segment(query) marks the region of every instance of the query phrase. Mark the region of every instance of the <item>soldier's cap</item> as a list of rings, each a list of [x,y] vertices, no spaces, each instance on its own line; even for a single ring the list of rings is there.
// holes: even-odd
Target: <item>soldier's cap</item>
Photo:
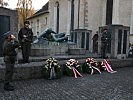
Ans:
[[[24,25],[27,24],[31,25],[30,24],[30,22],[26,20],[25,22],[24,20]]]
[[[12,35],[11,31],[9,31],[5,33],[4,34],[5,39],[9,39],[7,38]]]
[[[103,28],[102,31],[102,32],[109,29],[106,28]]]

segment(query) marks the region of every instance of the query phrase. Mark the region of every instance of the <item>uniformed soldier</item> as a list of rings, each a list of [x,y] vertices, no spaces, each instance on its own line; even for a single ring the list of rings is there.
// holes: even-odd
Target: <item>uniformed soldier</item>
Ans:
[[[10,83],[12,80],[13,73],[14,67],[14,66],[16,59],[17,54],[15,50],[17,48],[20,46],[18,42],[15,40],[15,36],[11,34],[8,34],[6,37],[6,38],[3,45],[3,52],[4,60],[6,68],[5,75],[4,86],[4,90],[13,91],[14,89],[14,87],[10,85]]]
[[[25,21],[24,24],[24,28],[21,28],[18,34],[18,38],[19,42],[21,45],[23,60],[24,63],[29,63],[29,58],[31,46],[32,41],[33,37],[33,33],[31,28],[29,28],[30,23],[28,22],[30,21]]]
[[[104,58],[105,60],[106,56],[106,52],[108,44],[108,38],[107,29],[104,29],[102,33],[101,40],[101,52],[102,58]]]

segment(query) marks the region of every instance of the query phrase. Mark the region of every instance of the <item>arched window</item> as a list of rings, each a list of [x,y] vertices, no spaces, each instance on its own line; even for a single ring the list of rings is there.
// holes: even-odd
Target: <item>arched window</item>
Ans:
[[[74,0],[72,0],[71,3],[71,30],[74,30]]]
[[[55,2],[55,6],[54,10],[55,8],[54,12],[55,16],[54,14],[55,18],[54,20],[56,21],[54,21],[55,23],[54,22],[55,26],[54,24],[55,28],[55,30],[58,34],[59,30],[59,2],[57,2],[59,1]]]
[[[113,6],[113,0],[107,0],[106,7],[106,25],[112,24],[112,18]]]

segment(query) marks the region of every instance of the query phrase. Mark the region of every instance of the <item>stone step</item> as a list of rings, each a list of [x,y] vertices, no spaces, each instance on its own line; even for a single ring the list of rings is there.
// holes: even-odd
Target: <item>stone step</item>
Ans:
[[[30,79],[42,78],[43,77],[41,71],[42,73],[42,67],[44,64],[45,59],[44,61],[34,62],[23,64],[15,64],[15,70],[13,78],[13,80],[17,80]],[[113,69],[127,67],[133,67],[133,63],[132,59],[120,59],[122,60],[114,59],[108,59],[108,60],[110,63]],[[4,78],[5,66],[6,65],[2,64],[0,66],[0,81],[3,81]],[[62,68],[63,73],[64,72],[66,61],[69,59],[63,58],[61,59],[63,60],[59,60],[59,63]],[[83,64],[84,63],[86,58],[80,58],[79,60],[78,58],[79,64]],[[102,59],[95,59],[98,61],[104,60]]]
[[[49,56],[45,56],[41,57],[43,56],[37,57],[30,57],[30,61],[32,62],[36,62],[43,61],[51,57],[52,57],[60,61],[61,60],[75,59],[84,59],[89,57],[98,58],[101,56],[97,54],[87,54],[85,55],[61,55]],[[20,60],[21,60],[21,59],[20,58]]]
[[[79,59],[91,57],[95,58],[99,58],[100,56],[100,55],[93,53],[89,53],[85,55],[58,55],[44,56],[38,56],[30,57],[29,61],[30,59],[30,62],[38,62],[43,61],[51,57],[53,57],[57,59],[58,60],[65,60],[73,58],[74,59]],[[22,57],[21,53],[18,53],[17,60],[18,63],[22,63]],[[0,64],[1,64],[5,63],[3,61],[3,57],[0,57]]]

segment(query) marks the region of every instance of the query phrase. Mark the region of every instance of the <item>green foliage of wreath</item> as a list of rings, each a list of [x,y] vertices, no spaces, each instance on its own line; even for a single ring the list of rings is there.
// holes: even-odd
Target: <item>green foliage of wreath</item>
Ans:
[[[101,62],[97,62],[98,64],[98,66],[97,67],[101,70],[99,71],[104,71],[105,69],[106,68],[102,67]]]
[[[91,74],[91,70],[90,66],[92,65],[85,63],[82,65],[83,73]],[[99,64],[96,66],[99,70],[100,68],[100,71],[103,71],[104,69],[100,64],[100,62],[96,62]],[[94,73],[97,74],[99,72],[96,70],[94,70]]]
[[[55,67],[56,77],[58,79],[60,79],[61,78],[63,73],[62,74],[62,70],[61,67]]]
[[[73,70],[66,66],[65,71],[66,75],[69,76],[74,76]],[[75,68],[81,73],[82,72],[82,68],[79,64],[78,67]]]
[[[91,74],[91,69],[89,64],[85,63],[83,63],[82,68],[84,73]]]
[[[43,65],[43,68],[42,68],[42,74],[43,74],[43,76],[45,79],[49,79],[50,78],[50,71],[51,71],[51,67],[50,64],[48,63],[48,61],[50,62],[52,62],[53,60],[55,60],[55,63],[53,67],[54,67],[55,70],[55,73],[56,73],[56,79],[60,79],[62,77],[62,69],[61,69],[61,66],[58,64],[57,60],[55,60],[54,58],[49,58],[48,60],[45,61],[45,64]],[[49,59],[51,59],[49,60]],[[52,59],[52,60],[51,60]]]
[[[50,68],[47,69],[44,64],[42,71],[43,77],[47,79],[49,79],[50,75]],[[56,75],[56,79],[60,79],[62,76],[62,71],[60,67],[58,66],[54,66]]]

